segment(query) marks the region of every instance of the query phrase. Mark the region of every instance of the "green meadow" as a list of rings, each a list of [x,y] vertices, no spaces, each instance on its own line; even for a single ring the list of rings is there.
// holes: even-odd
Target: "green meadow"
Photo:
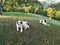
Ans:
[[[3,16],[0,16],[0,45],[60,45],[60,21],[54,20],[53,19],[49,20],[49,18],[44,16],[30,13],[26,13],[16,12],[3,12]],[[30,28],[28,29],[23,31],[22,33],[18,31],[17,33],[16,28],[16,21],[18,20],[24,20],[28,22],[29,22]],[[39,23],[40,18],[41,19],[48,19],[48,23],[52,26],[46,26],[44,25]]]

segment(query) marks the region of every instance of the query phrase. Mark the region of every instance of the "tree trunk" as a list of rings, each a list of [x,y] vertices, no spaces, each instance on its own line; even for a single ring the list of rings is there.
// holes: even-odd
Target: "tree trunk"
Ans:
[[[0,0],[0,15],[2,15],[2,0]]]
[[[2,7],[0,5],[0,15],[2,15]]]

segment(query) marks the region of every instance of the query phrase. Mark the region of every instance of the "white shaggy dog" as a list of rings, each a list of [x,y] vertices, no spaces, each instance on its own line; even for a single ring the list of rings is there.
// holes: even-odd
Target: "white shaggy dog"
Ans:
[[[20,27],[21,30],[19,31],[22,32],[24,27],[24,31],[25,30],[30,27],[29,26],[28,22],[19,20],[16,22],[17,30],[18,32]]]
[[[40,23],[47,26],[50,26],[48,23],[47,19],[42,19],[44,20],[40,20]]]

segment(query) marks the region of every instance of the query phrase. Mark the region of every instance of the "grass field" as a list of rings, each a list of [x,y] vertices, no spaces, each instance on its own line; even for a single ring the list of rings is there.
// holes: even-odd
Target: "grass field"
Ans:
[[[22,13],[16,12],[18,13],[14,12],[4,12],[3,15],[5,16],[0,16],[0,45],[60,45],[60,21],[53,20],[53,18],[50,22],[49,20],[49,24],[52,26],[47,27],[49,26],[45,26],[39,23],[39,20],[42,19],[47,19],[45,18],[49,19],[49,18],[39,15],[33,14],[29,13],[31,14]],[[22,32],[17,32],[16,29],[16,25],[15,24],[16,20],[19,20],[17,19],[28,21],[30,25],[30,28],[26,30],[21,33]]]

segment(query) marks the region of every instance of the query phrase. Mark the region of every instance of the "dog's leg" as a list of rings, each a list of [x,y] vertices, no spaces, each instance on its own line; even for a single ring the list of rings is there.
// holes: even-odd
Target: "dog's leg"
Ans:
[[[26,27],[23,29],[26,30],[28,28]]]
[[[26,30],[26,27],[23,29]]]
[[[20,32],[24,31],[23,30],[22,24],[21,26],[21,31]]]
[[[17,31],[19,31],[19,27],[17,25]]]

